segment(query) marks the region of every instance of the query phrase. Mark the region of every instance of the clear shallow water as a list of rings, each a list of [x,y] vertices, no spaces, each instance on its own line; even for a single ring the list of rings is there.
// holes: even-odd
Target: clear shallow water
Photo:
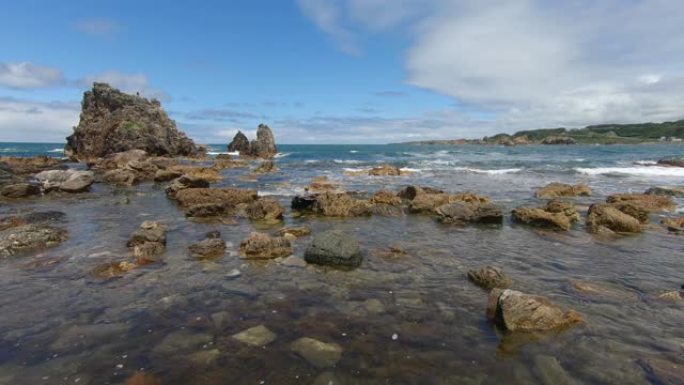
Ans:
[[[335,227],[356,234],[366,252],[363,267],[350,272],[242,260],[233,253],[251,230],[272,231],[279,229],[243,221],[231,224],[189,222],[175,205],[163,196],[163,187],[145,184],[127,190],[97,184],[90,194],[0,206],[0,213],[34,210],[59,210],[68,214],[62,226],[69,230],[70,239],[59,247],[0,261],[0,309],[0,384],[119,384],[139,368],[156,374],[164,384],[310,384],[324,372],[333,372],[343,383],[400,384],[458,384],[543,383],[550,370],[541,356],[555,356],[568,377],[581,384],[641,384],[649,382],[636,360],[656,356],[682,364],[684,352],[684,305],[652,299],[660,290],[676,290],[684,281],[684,238],[668,234],[655,225],[642,235],[602,239],[586,233],[581,223],[568,233],[546,233],[507,223],[497,227],[455,227],[439,225],[428,217],[332,219],[316,218],[295,219],[286,213],[286,225],[310,225],[315,233]],[[276,161],[281,172],[253,179],[246,170],[225,170],[221,186],[254,187],[281,200],[284,205],[315,176],[326,175],[348,189],[371,192],[383,187],[395,190],[406,184],[424,184],[454,191],[471,190],[490,196],[508,211],[521,203],[534,203],[533,190],[551,181],[587,182],[597,194],[576,201],[580,209],[615,192],[639,192],[657,184],[682,184],[682,177],[674,173],[583,172],[575,169],[642,169],[636,162],[653,161],[665,156],[684,154],[683,146],[648,145],[640,146],[505,147],[323,146],[280,146],[281,155]],[[586,326],[537,339],[501,334],[485,321],[486,292],[466,281],[467,270],[489,264],[501,266],[515,280],[514,289],[547,295],[559,304],[576,309],[587,319]],[[145,219],[161,220],[169,226],[167,249],[160,263],[145,266],[117,280],[97,281],[89,272],[100,263],[122,259],[128,253],[125,244],[130,234]],[[342,345],[343,357],[334,370],[315,369],[290,351],[289,344],[303,335]],[[187,247],[211,230],[219,230],[232,245],[223,259],[200,263],[187,255]],[[278,335],[266,348],[248,348],[228,336],[261,323]],[[346,168],[364,168],[385,162],[416,170],[411,176],[376,178],[343,175]],[[613,286],[621,294],[613,296],[586,296],[572,289],[573,279]],[[388,259],[374,252],[399,245],[408,255]],[[213,363],[198,359],[196,353],[219,350]],[[295,242],[295,256],[301,256],[309,238]],[[378,299],[383,307],[369,309],[363,304],[370,299]],[[166,350],[163,341],[171,337],[181,342]],[[228,277],[232,269],[240,269],[240,277]]]

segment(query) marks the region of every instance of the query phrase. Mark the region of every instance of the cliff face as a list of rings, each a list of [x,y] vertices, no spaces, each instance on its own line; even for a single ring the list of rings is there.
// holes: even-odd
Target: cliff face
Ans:
[[[270,128],[264,124],[259,124],[257,131],[256,140],[249,142],[246,136],[239,130],[228,147],[228,151],[239,151],[241,156],[264,158],[270,158],[277,154],[277,148],[275,142],[274,136]]]
[[[94,83],[92,90],[84,93],[80,121],[73,134],[67,138],[65,152],[69,157],[79,160],[101,157],[114,153],[137,149],[144,150],[151,155],[186,156],[197,156],[202,151],[182,132],[177,129],[174,121],[170,119],[157,100],[151,100],[138,96],[126,94],[104,83]]]

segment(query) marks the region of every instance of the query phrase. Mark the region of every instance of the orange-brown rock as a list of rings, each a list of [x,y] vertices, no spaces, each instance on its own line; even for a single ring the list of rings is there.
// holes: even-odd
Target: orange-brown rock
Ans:
[[[592,194],[592,190],[587,185],[583,184],[572,185],[563,183],[553,182],[538,190],[535,194],[536,198],[550,199],[564,197],[569,197],[588,196]]]
[[[650,212],[658,212],[671,210],[676,206],[671,197],[667,196],[643,194],[616,194],[608,197],[606,201],[613,204],[631,203]]]
[[[291,244],[289,240],[283,237],[272,237],[263,233],[254,232],[245,240],[240,245],[240,252],[246,259],[270,259],[289,256],[293,252]]]
[[[258,199],[257,191],[249,189],[229,188],[189,188],[178,191],[175,196],[176,199],[182,206],[187,207],[200,204],[226,204],[234,206],[241,203],[249,203]]]
[[[592,204],[589,209],[586,221],[586,226],[588,231],[594,233],[609,231],[619,233],[638,233],[642,231],[641,224],[639,220],[627,214],[608,204]]]

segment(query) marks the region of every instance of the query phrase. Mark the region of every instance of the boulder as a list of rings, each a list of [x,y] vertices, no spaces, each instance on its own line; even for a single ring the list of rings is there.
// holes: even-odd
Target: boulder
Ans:
[[[270,198],[259,198],[258,200],[248,203],[244,210],[245,216],[251,220],[266,221],[278,221],[283,219],[284,209],[277,200]]]
[[[592,233],[596,233],[608,231],[619,233],[638,233],[642,231],[641,224],[639,220],[627,214],[608,204],[592,204],[589,209],[586,221],[587,230]]]
[[[154,221],[144,221],[140,226],[131,236],[127,244],[127,245],[133,252],[134,256],[138,257],[141,260],[155,261],[149,258],[162,253],[166,245],[166,235],[167,227],[158,222]]]
[[[370,202],[366,200],[357,199],[346,193],[325,192],[320,194],[302,197],[298,196],[294,197],[291,206],[293,210],[302,211],[309,211],[321,215],[331,217],[354,217],[370,215],[372,206]]]
[[[652,195],[657,195],[677,197],[684,197],[684,187],[676,186],[659,186],[653,187],[645,191],[645,194]]]
[[[231,216],[236,214],[236,207],[228,204],[216,203],[205,203],[203,204],[196,204],[189,207],[185,210],[185,216],[192,218],[213,218],[220,217]]]
[[[676,218],[669,218],[663,219],[661,223],[671,232],[680,234],[684,234],[684,216]]]
[[[370,200],[374,204],[401,205],[402,201],[397,195],[385,189],[381,189],[374,194]]]
[[[34,225],[30,224],[21,226],[9,228],[0,232],[0,257],[9,257],[29,250],[47,248],[56,246],[66,240],[67,234],[65,230],[43,225]]]
[[[548,136],[542,140],[541,144],[548,145],[572,145],[576,144],[576,140],[570,137],[564,136]]]
[[[255,232],[240,244],[240,251],[243,256],[248,259],[271,259],[289,256],[293,252],[291,244],[289,240],[283,237],[271,237],[266,234]]]
[[[133,149],[126,151],[109,154],[102,158],[97,160],[93,165],[93,168],[100,170],[124,169],[131,162],[146,160],[149,156],[146,151],[138,149]]]
[[[140,181],[137,174],[133,171],[124,169],[115,169],[107,171],[103,176],[102,180],[106,183],[118,186],[132,186],[136,184]]]
[[[94,182],[94,175],[92,171],[62,170],[50,170],[48,171],[43,171],[35,175],[35,179],[41,184],[45,192],[56,191],[62,191],[72,193],[77,193],[87,191]]]
[[[627,201],[612,203],[611,205],[622,212],[633,217],[637,219],[640,223],[645,224],[649,223],[650,219],[650,211],[645,207],[633,202]]]
[[[373,176],[397,176],[401,175],[401,172],[399,168],[394,166],[388,165],[380,165],[382,166],[375,167],[371,169],[368,173],[368,175]]]
[[[437,209],[442,206],[452,203],[459,203],[464,204],[474,211],[477,210],[477,207],[492,202],[486,197],[480,196],[476,194],[468,192],[453,194],[449,194],[441,192],[435,192],[422,189],[417,191],[413,198],[409,204],[409,212],[419,214],[438,214]],[[487,216],[487,212],[492,213],[496,212],[497,208],[492,205],[483,207],[481,212],[483,219]],[[401,195],[406,193],[402,190]],[[444,214],[439,216],[446,217]],[[501,222],[496,219],[495,222]]]
[[[277,150],[273,134],[270,128],[264,124],[260,124],[257,129],[256,136],[256,140],[250,141],[249,152],[250,156],[261,158],[270,158],[277,154]]]
[[[187,189],[202,188],[209,188],[210,184],[207,180],[195,176],[187,175],[183,175],[173,180],[165,189],[166,195],[170,198],[175,199],[179,191]]]
[[[555,182],[553,182],[538,190],[535,194],[536,198],[551,199],[563,197],[571,197],[588,196],[592,194],[592,190],[587,185],[581,184],[573,185]]]
[[[79,160],[98,158],[115,153],[135,149],[141,149],[152,155],[187,156],[200,156],[200,149],[183,133],[177,129],[174,121],[169,118],[156,99],[151,100],[138,96],[125,94],[105,83],[93,83],[93,89],[84,93],[80,121],[73,134],[68,137],[65,152],[68,157]]]
[[[497,206],[491,203],[479,204],[471,204],[459,201],[439,206],[434,210],[439,217],[439,221],[443,223],[463,225],[469,223],[492,224],[501,224],[503,221],[503,214],[501,209]]]
[[[437,208],[441,206],[445,205],[449,203],[449,195],[445,193],[431,194],[433,193],[423,193],[421,194],[417,194],[410,202],[408,208],[410,213],[419,214],[434,214]]]
[[[238,152],[242,155],[249,155],[250,151],[250,146],[248,138],[239,130],[227,148],[229,152]]]
[[[558,200],[552,200],[543,207],[518,207],[512,211],[512,219],[517,222],[531,226],[554,230],[566,231],[570,229],[573,223],[579,220],[579,215],[572,204]]]
[[[250,203],[258,200],[258,195],[256,190],[235,188],[187,188],[181,190],[176,193],[175,198],[183,207],[188,207],[199,204],[225,204],[231,206],[235,206],[242,203]]]
[[[512,285],[512,279],[505,275],[501,268],[490,266],[486,266],[477,270],[470,270],[467,274],[469,280],[479,286],[488,290],[495,289],[493,288],[506,289]]]
[[[217,232],[213,232],[207,234],[204,240],[198,243],[189,246],[189,252],[192,257],[203,260],[218,258],[224,254],[226,249],[226,242],[221,238],[221,234]]]
[[[331,230],[321,234],[315,235],[311,243],[307,248],[304,255],[306,262],[315,264],[345,267],[359,267],[363,258],[359,244],[356,238],[341,231],[335,230]]]
[[[658,212],[671,210],[677,207],[671,197],[666,196],[643,194],[616,194],[609,196],[606,200],[606,202],[614,204],[621,203],[631,203],[648,211],[649,212]]]
[[[153,180],[158,183],[171,181],[182,176],[183,174],[179,171],[170,170],[164,169],[156,170]],[[207,186],[202,186],[205,187],[209,187]]]
[[[291,350],[303,358],[310,364],[317,368],[325,368],[334,367],[340,360],[344,349],[339,345],[335,343],[327,343],[308,337],[304,337],[294,341],[291,345]]]
[[[407,186],[402,189],[397,195],[399,198],[407,200],[413,200],[417,196],[424,194],[441,194],[445,192],[439,189],[423,186],[414,186],[410,185],[412,186]]]
[[[23,198],[31,196],[40,195],[41,193],[40,187],[36,185],[27,183],[19,183],[15,184],[11,184],[0,187],[0,196],[7,198],[17,199],[18,198]]]
[[[564,310],[554,304],[546,297],[528,294],[508,289],[504,290],[495,289],[490,292],[487,314],[490,320],[509,331],[514,332],[519,331],[523,332],[546,331],[564,329],[584,322],[582,318],[575,310]]]

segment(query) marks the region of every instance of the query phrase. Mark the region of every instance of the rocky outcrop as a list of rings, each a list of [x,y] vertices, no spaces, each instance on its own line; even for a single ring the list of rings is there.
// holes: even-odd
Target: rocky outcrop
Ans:
[[[503,221],[503,212],[499,207],[491,203],[485,203],[481,204],[460,202],[456,202],[450,203],[437,207],[435,211],[441,223],[463,225],[472,223],[487,224],[501,224]]]
[[[70,193],[78,193],[88,191],[94,182],[94,174],[90,171],[64,170],[50,170],[48,171],[43,171],[35,175],[35,179],[41,184],[44,192],[58,191],[62,191]]]
[[[358,242],[356,238],[341,231],[331,230],[315,236],[310,244],[307,248],[304,255],[306,262],[316,264],[343,267],[358,267],[362,261],[362,253]]]
[[[0,187],[0,196],[7,198],[13,199],[24,198],[41,194],[41,190],[39,186],[34,184],[28,183],[18,183],[14,184],[10,184]]]
[[[241,156],[247,157],[266,158],[271,158],[277,154],[277,148],[273,134],[270,128],[264,124],[260,124],[257,129],[255,141],[248,142],[247,138],[240,130],[235,136],[232,141],[228,146],[228,150],[232,152],[238,151]]]
[[[663,219],[661,223],[671,232],[673,233],[684,234],[684,215],[683,217],[673,218],[669,218]]]
[[[369,200],[357,199],[347,193],[324,192],[320,194],[293,197],[291,209],[302,212],[308,212],[320,215],[332,217],[354,217],[370,215],[372,206]]]
[[[204,260],[217,258],[223,255],[226,249],[226,243],[222,238],[220,232],[216,231],[214,232],[206,233],[205,239],[198,243],[190,245],[188,249],[191,256],[197,259]]]
[[[541,144],[546,145],[572,145],[576,144],[576,140],[570,137],[564,136],[548,136],[542,140]]]
[[[261,197],[257,200],[246,204],[243,210],[245,216],[251,220],[271,222],[283,220],[284,209],[277,200],[267,197]],[[241,207],[238,207],[239,210]]]
[[[194,188],[210,188],[210,183],[206,180],[201,178],[188,175],[183,175],[173,180],[166,188],[165,191],[167,196],[172,199],[175,199],[178,192],[182,190]]]
[[[241,203],[250,203],[258,199],[257,190],[233,188],[188,188],[180,190],[176,193],[175,198],[182,207],[189,207],[200,204],[226,204],[235,206]]]
[[[84,93],[80,121],[73,134],[68,137],[64,153],[72,159],[83,160],[103,157],[110,154],[136,149],[144,150],[150,155],[189,156],[200,156],[200,149],[183,133],[177,129],[174,121],[170,119],[162,108],[160,102],[154,99],[150,100],[139,96],[126,94],[104,83],[93,83],[93,89]]]
[[[553,182],[538,190],[535,194],[536,198],[547,199],[551,199],[563,197],[570,197],[589,196],[592,194],[592,190],[587,185],[581,184],[573,185],[555,182]]]
[[[616,194],[609,196],[606,200],[607,202],[613,204],[630,203],[649,212],[658,212],[671,210],[677,207],[671,197],[667,196],[642,194]]]
[[[240,252],[246,259],[272,259],[282,257],[286,257],[292,254],[293,250],[289,240],[283,237],[270,237],[269,235],[262,233],[254,232],[245,240],[240,245]]]
[[[517,222],[530,226],[543,228],[553,230],[567,231],[571,228],[572,224],[580,219],[579,215],[572,204],[558,200],[552,200],[542,207],[518,207],[512,211],[512,219]]]
[[[512,279],[507,276],[500,267],[486,266],[477,270],[470,270],[467,274],[469,280],[479,286],[488,290],[495,289],[493,288],[506,289],[512,285]]]
[[[67,234],[65,230],[49,226],[28,224],[21,226],[9,228],[0,232],[0,257],[8,257],[30,250],[46,248],[56,246],[66,240]]]
[[[58,159],[45,156],[39,156],[35,157],[0,157],[0,169],[3,171],[13,175],[23,175],[34,174],[43,171],[63,167],[64,161]]]
[[[153,257],[163,252],[166,246],[166,235],[167,227],[158,222],[154,221],[146,221],[141,224],[139,229],[132,234],[127,244],[135,256],[140,260],[154,261]]]
[[[495,289],[490,292],[487,313],[489,319],[509,331],[514,332],[519,331],[523,332],[546,331],[563,329],[583,323],[582,317],[573,310],[564,310],[554,304],[546,297],[528,294],[508,289],[504,290]]]
[[[592,204],[589,209],[586,221],[587,230],[592,233],[608,232],[623,233],[638,233],[642,231],[641,224],[639,220],[621,211],[609,204]]]

